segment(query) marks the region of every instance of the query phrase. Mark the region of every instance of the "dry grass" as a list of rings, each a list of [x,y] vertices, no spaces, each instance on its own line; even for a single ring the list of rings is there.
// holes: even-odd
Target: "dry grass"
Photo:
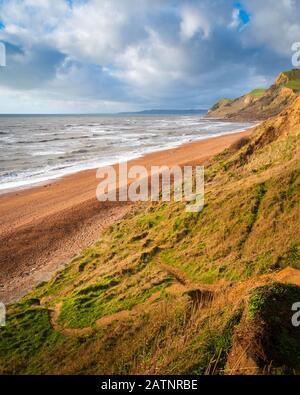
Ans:
[[[300,285],[300,238],[299,231],[300,205],[299,117],[300,100],[295,107],[258,127],[251,140],[244,140],[216,157],[206,169],[206,194],[204,211],[195,214],[187,213],[183,203],[141,203],[120,222],[110,227],[95,245],[87,249],[49,282],[42,284],[16,304],[8,308],[8,325],[0,334],[0,373],[122,374],[126,373],[151,374],[178,373],[209,374],[231,374],[250,371],[275,372],[266,354],[264,366],[259,366],[249,353],[249,344],[255,348],[255,332],[246,319],[250,294],[257,287],[279,281]],[[242,344],[236,341],[240,329],[245,337],[248,332],[251,341]],[[258,343],[256,355],[263,348]]]

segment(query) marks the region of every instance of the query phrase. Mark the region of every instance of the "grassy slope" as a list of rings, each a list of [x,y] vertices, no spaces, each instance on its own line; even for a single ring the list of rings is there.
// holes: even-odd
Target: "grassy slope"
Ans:
[[[196,214],[186,213],[184,203],[163,203],[141,204],[122,221],[110,227],[96,244],[84,251],[48,283],[43,283],[19,302],[9,306],[7,328],[0,328],[0,373],[119,373],[180,373],[213,374],[239,371],[236,362],[249,345],[241,343],[239,333],[253,334],[242,338],[257,340],[258,333],[268,335],[268,329],[275,325],[264,315],[266,300],[278,298],[278,306],[290,311],[290,286],[279,284],[283,291],[278,293],[278,287],[272,285],[286,270],[290,270],[282,281],[298,282],[300,265],[300,239],[299,230],[300,206],[300,165],[299,161],[300,117],[300,102],[298,99],[291,109],[273,120],[267,121],[257,128],[251,140],[245,140],[214,158],[206,169],[206,193],[204,211]],[[260,349],[250,357],[256,369],[263,369],[274,360],[276,364],[268,370],[274,373],[298,371],[300,350],[292,329],[277,321],[277,331],[269,341],[270,349],[264,350],[265,359],[259,359]],[[300,297],[299,288],[295,287],[293,298]],[[280,341],[282,346],[277,352],[272,347]],[[289,355],[293,346],[294,358]],[[264,325],[265,332],[257,329]]]
[[[248,93],[248,95],[256,97],[260,97],[265,93],[266,89],[260,88],[256,88],[258,89],[255,89]]]
[[[234,100],[223,99],[216,103],[209,111],[208,115],[214,117],[249,120],[258,119],[265,119],[275,115],[282,111],[285,108],[296,98],[300,91],[300,70],[294,69],[280,73],[275,82],[269,89],[255,89],[245,95]]]

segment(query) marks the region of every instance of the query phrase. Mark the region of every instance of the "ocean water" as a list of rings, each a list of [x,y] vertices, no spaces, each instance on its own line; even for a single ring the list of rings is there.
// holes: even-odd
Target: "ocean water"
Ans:
[[[249,123],[234,123],[208,119],[200,115],[153,115],[149,116],[0,116],[0,192],[11,189],[36,184],[82,170],[120,162],[141,156],[147,153],[177,146],[183,143],[217,136],[242,130],[254,125]]]

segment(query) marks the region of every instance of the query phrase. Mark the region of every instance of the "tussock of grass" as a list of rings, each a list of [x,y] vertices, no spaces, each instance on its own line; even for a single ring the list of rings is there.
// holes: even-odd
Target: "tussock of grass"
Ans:
[[[258,368],[272,374],[299,374],[300,370],[300,342],[298,328],[293,326],[291,320],[291,308],[294,303],[300,300],[300,289],[297,285],[277,283],[264,285],[256,288],[251,292],[248,305],[248,313],[247,318],[241,325],[238,331],[238,337],[239,341],[247,351],[248,356],[255,362]]]

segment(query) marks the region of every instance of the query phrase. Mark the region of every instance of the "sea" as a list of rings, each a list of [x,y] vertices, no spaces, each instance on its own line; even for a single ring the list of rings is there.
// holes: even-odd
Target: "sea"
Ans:
[[[83,170],[118,163],[142,156],[147,153],[175,147],[181,144],[236,132],[251,127],[253,123],[237,122],[230,122],[207,118],[202,114],[153,114],[149,115],[21,115],[0,115],[0,193],[13,189],[27,187]]]

